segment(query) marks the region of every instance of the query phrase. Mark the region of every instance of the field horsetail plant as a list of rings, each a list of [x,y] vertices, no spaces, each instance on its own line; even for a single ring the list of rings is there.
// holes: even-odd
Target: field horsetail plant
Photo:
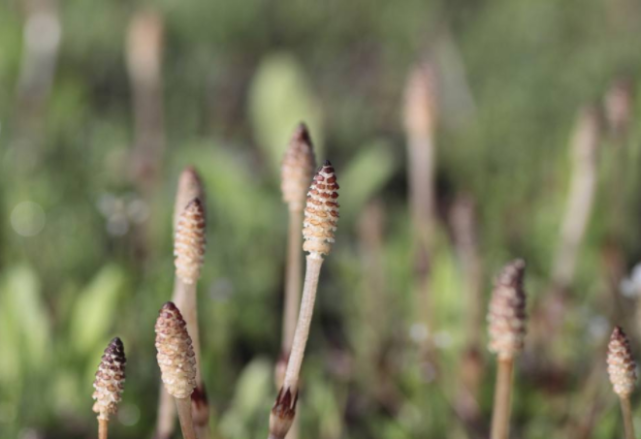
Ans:
[[[328,160],[316,173],[307,195],[307,203],[304,211],[303,234],[304,239],[303,250],[307,252],[305,278],[299,315],[292,346],[283,382],[271,412],[269,426],[269,439],[284,439],[290,429],[295,416],[299,387],[299,377],[311,323],[321,267],[323,262],[323,257],[329,254],[333,242],[339,215],[339,206],[337,202],[339,188],[334,169]]]
[[[98,414],[99,428],[99,439],[106,439],[108,436],[108,423],[111,415],[115,415],[120,402],[125,380],[125,371],[126,361],[123,343],[117,336],[110,342],[103,355],[96,376],[94,384],[95,391],[93,395],[95,402],[92,410]]]
[[[509,435],[509,425],[511,404],[510,400],[512,384],[512,374],[515,357],[522,351],[526,329],[526,298],[523,286],[525,263],[522,259],[518,259],[506,265],[496,279],[489,307],[488,317],[489,333],[489,350],[498,356],[498,366],[491,432],[491,439],[507,439]]]
[[[181,175],[176,196],[174,224],[175,231],[174,240],[175,271],[176,275],[172,300],[181,311],[193,343],[197,368],[197,386],[191,397],[194,423],[200,439],[207,439],[209,435],[209,408],[201,368],[200,341],[198,325],[196,288],[204,258],[206,242],[205,234],[206,228],[205,208],[202,199],[204,192],[201,180],[194,168],[188,166]],[[157,438],[168,439],[173,432],[175,419],[173,400],[162,387],[157,424]]]
[[[303,210],[305,206],[306,194],[313,176],[315,167],[315,160],[312,142],[307,127],[304,123],[300,123],[296,128],[293,134],[281,165],[281,188],[283,200],[287,204],[289,213],[286,269],[285,274],[285,281],[282,342],[280,359],[276,362],[275,379],[277,389],[282,386],[286,368],[294,337],[300,302],[300,293],[302,285],[302,242]],[[293,422],[287,439],[296,439],[298,435],[297,422]]]
[[[636,384],[636,364],[632,356],[629,340],[621,328],[617,326],[613,331],[608,345],[607,360],[607,369],[613,389],[619,398],[622,411],[626,439],[633,439],[635,438],[630,399],[632,393]]]
[[[189,334],[184,320],[179,310],[173,302],[166,302],[161,309],[155,326],[156,338],[157,359],[161,372],[162,381],[167,392],[174,398],[183,435],[185,439],[196,439],[192,416],[191,401],[191,396],[196,386],[196,360],[191,338]]]

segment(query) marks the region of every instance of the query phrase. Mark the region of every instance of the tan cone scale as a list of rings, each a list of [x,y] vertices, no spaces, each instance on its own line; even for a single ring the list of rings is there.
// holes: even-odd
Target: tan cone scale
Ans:
[[[195,284],[200,276],[200,271],[203,264],[206,244],[205,229],[205,215],[204,208],[200,200],[197,198],[190,201],[183,211],[179,218],[176,230],[174,245],[175,266],[176,274],[185,284]]]
[[[338,192],[339,186],[336,181],[335,171],[330,162],[326,161],[316,174],[310,187],[308,193],[306,207],[304,213],[303,234],[305,241],[303,245],[303,250],[309,252],[311,256],[327,255],[330,251],[336,229],[339,216],[339,205],[336,201],[339,196]]]
[[[155,326],[156,336],[157,361],[161,370],[162,380],[169,394],[175,398],[182,399],[190,397],[196,386],[196,361],[191,339],[187,331],[185,322],[178,308],[171,302],[166,302],[161,309]]]
[[[126,360],[123,343],[117,336],[110,342],[103,355],[97,372],[95,376],[93,398],[95,402],[92,410],[98,414],[98,419],[108,421],[110,416],[117,414],[117,407],[121,400],[125,378],[125,372]]]
[[[629,341],[626,335],[621,328],[617,326],[614,329],[608,345],[607,364],[608,373],[615,393],[621,397],[628,398],[634,389],[636,382],[636,365],[632,355]]]
[[[489,350],[497,354],[500,359],[509,359],[517,355],[523,348],[526,331],[526,297],[523,287],[523,281],[525,269],[525,261],[518,259],[507,264],[496,279],[488,312],[489,344]]]

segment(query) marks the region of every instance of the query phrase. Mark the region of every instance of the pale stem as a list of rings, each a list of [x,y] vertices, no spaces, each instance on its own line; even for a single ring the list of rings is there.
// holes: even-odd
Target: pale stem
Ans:
[[[492,420],[491,439],[507,439],[509,434],[509,427],[511,404],[511,400],[510,402],[512,382],[513,358],[499,358],[498,363],[493,414]]]
[[[98,419],[99,425],[99,439],[107,439],[108,437],[108,421],[105,419]]]
[[[156,430],[156,434],[155,437],[159,439],[169,439],[173,432],[175,427],[175,410],[173,401],[173,397],[169,394],[161,381],[160,390],[160,398]]]
[[[196,283],[190,284],[183,282],[180,278],[176,277],[173,301],[180,311],[186,323],[187,331],[191,339],[196,359],[197,369],[196,381],[199,385],[202,383],[201,368],[201,355],[198,322],[197,310]]]
[[[191,411],[191,398],[175,398],[176,406],[181,427],[184,439],[197,439],[197,437],[194,428]]]
[[[289,210],[289,222],[288,245],[286,272],[285,297],[283,323],[283,335],[282,348],[284,353],[289,353],[292,347],[296,325],[300,301],[300,295],[302,279],[302,259],[301,255],[302,237],[302,211],[298,210]]]
[[[307,264],[304,285],[300,310],[297,326],[283,384],[283,388],[290,388],[294,393],[297,389],[298,381],[310,328],[313,312],[320,272],[323,261],[322,256],[315,254],[311,254],[306,257]]]
[[[625,435],[625,439],[635,439],[634,427],[632,417],[632,413],[630,401],[629,397],[620,397],[620,401],[623,418],[624,423]]]

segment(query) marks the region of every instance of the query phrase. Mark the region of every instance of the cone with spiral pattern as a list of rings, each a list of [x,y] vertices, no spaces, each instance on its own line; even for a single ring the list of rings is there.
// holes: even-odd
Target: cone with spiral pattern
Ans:
[[[200,276],[200,271],[203,263],[206,243],[205,232],[205,214],[203,206],[199,199],[195,198],[189,202],[182,212],[178,221],[175,235],[174,246],[175,266],[176,274],[185,284],[194,284]]]
[[[157,361],[161,370],[162,380],[169,394],[175,398],[185,399],[190,397],[196,385],[196,361],[191,339],[187,331],[185,322],[178,308],[171,302],[166,302],[161,309],[155,326],[156,336]]]
[[[310,256],[318,258],[329,253],[333,242],[339,216],[339,206],[337,202],[339,186],[336,181],[335,171],[330,162],[326,161],[324,165],[318,170],[308,191],[306,207],[304,212],[303,235],[304,239],[303,250],[309,252]]]
[[[628,398],[633,391],[636,383],[636,364],[632,356],[629,340],[621,328],[616,326],[613,331],[608,345],[607,362],[607,368],[610,380],[612,384],[614,392],[621,397]]]
[[[499,359],[506,359],[513,358],[523,349],[524,339],[526,331],[526,298],[523,286],[523,282],[525,267],[525,261],[518,259],[506,265],[496,279],[488,314],[489,336],[489,349],[498,355]]]
[[[98,415],[98,419],[108,421],[111,415],[117,414],[117,407],[121,400],[121,396],[125,380],[125,372],[126,360],[122,341],[117,337],[110,342],[103,355],[97,372],[93,386],[95,390],[93,394],[94,404],[93,409]]]
[[[315,167],[315,160],[312,142],[307,127],[304,123],[300,123],[293,134],[281,165],[281,188],[283,199],[289,206],[290,210],[299,211],[303,209],[305,202],[305,196],[313,175]]]

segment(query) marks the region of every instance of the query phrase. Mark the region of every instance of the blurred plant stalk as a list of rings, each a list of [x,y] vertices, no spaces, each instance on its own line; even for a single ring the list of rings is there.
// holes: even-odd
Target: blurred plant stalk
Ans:
[[[17,105],[17,131],[19,140],[26,140],[18,151],[22,155],[29,157],[39,142],[40,124],[44,114],[46,104],[51,91],[56,71],[60,45],[62,38],[62,26],[59,16],[58,2],[54,0],[23,0],[25,19],[23,30],[23,47],[18,80]]]
[[[579,253],[592,213],[596,195],[599,165],[599,148],[601,141],[601,130],[598,109],[592,106],[586,106],[580,110],[571,141],[571,159],[572,170],[569,191],[557,249],[553,264],[551,285],[533,321],[532,344],[538,348],[549,347],[549,341],[555,339],[563,322],[571,285],[574,280]]]
[[[476,207],[473,199],[468,195],[459,195],[455,200],[450,213],[450,221],[452,228],[455,247],[461,265],[466,293],[465,298],[465,318],[466,322],[465,335],[465,345],[460,364],[460,384],[457,400],[457,412],[471,429],[477,429],[482,419],[478,402],[484,366],[481,351],[481,336],[485,322],[483,312],[483,265],[479,250]]]
[[[163,19],[156,10],[146,9],[137,12],[133,17],[128,30],[126,53],[127,67],[133,93],[135,143],[132,155],[132,177],[140,192],[148,200],[157,187],[160,174],[160,170],[165,148],[165,137],[161,66],[162,66],[164,28]]]
[[[207,439],[209,435],[209,424],[210,410],[201,370],[201,355],[197,307],[197,282],[199,278],[205,252],[206,215],[204,205],[199,197],[205,197],[202,182],[196,170],[192,167],[187,167],[180,176],[175,205],[175,209],[181,213],[174,217],[175,238],[174,247],[176,274],[172,301],[180,309],[192,341],[196,362],[196,387],[191,396],[193,420],[199,439]],[[171,437],[175,424],[175,414],[171,397],[163,386],[161,393],[158,412],[157,428],[157,438],[162,439]]]
[[[434,350],[430,346],[433,311],[431,306],[430,287],[431,259],[434,248],[436,227],[435,184],[436,160],[435,131],[438,120],[437,79],[434,66],[427,61],[411,69],[406,86],[403,119],[407,138],[408,158],[409,200],[415,246],[415,260],[414,281],[418,294],[418,308],[420,323],[426,331],[426,336],[421,345],[422,357],[429,362]]]
[[[512,378],[515,357],[522,351],[526,329],[525,325],[526,313],[526,298],[523,283],[525,268],[525,261],[518,259],[507,264],[496,278],[488,313],[489,350],[497,355],[498,361],[491,430],[491,439],[508,439],[511,404]]]
[[[300,304],[300,293],[302,285],[302,255],[301,249],[302,243],[303,213],[307,192],[313,176],[315,165],[315,160],[311,138],[307,126],[302,122],[295,129],[281,165],[281,188],[283,200],[287,205],[289,219],[288,226],[287,257],[285,277],[285,286],[281,356],[276,365],[275,375],[276,389],[283,385],[286,363],[292,348]],[[298,435],[298,423],[295,419],[287,435],[287,439],[296,439]]]

